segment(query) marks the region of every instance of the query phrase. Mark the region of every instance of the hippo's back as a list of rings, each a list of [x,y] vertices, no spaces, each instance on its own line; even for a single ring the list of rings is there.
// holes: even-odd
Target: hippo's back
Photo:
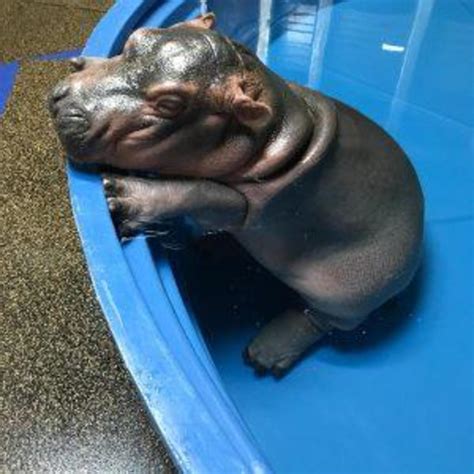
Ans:
[[[325,157],[272,196],[261,211],[258,220],[238,238],[253,256],[320,310],[350,319],[364,316],[407,286],[418,265],[423,233],[423,197],[416,174],[406,155],[391,137],[372,121],[353,109],[334,100],[337,114],[337,133]]]

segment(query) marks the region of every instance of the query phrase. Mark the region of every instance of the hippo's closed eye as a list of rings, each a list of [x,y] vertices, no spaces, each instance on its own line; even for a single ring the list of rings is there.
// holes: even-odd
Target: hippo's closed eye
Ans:
[[[157,115],[163,118],[167,118],[171,119],[179,115],[186,107],[186,100],[181,96],[177,94],[163,94],[155,99],[155,105],[154,105]]]
[[[153,109],[156,116],[166,119],[172,119],[177,117],[187,110],[194,100],[198,89],[193,83],[179,83],[169,82],[171,83],[157,84],[149,87],[145,94],[147,102]]]

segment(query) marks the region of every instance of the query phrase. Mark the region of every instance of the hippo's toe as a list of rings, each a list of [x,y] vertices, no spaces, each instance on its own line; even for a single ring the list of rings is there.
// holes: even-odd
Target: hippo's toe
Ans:
[[[133,187],[126,181],[130,178],[119,176],[107,175],[103,177],[104,189],[108,207],[114,224],[121,240],[130,239],[141,231],[144,225],[141,218],[140,200],[133,194]]]
[[[327,327],[315,323],[314,314],[310,316],[309,311],[294,309],[286,312],[269,322],[257,335],[244,351],[244,360],[260,374],[271,373],[277,377],[283,376],[301,357],[305,352],[327,332]]]
[[[248,365],[252,366],[258,375],[265,375],[266,373],[270,373],[277,377],[283,376],[295,363],[301,357],[301,352],[287,352],[281,351],[271,345],[271,341],[267,341],[268,345],[262,344],[262,341],[255,340],[244,350],[244,359]]]
[[[168,235],[170,231],[169,224],[166,219],[160,216],[161,208],[154,205],[153,195],[156,195],[157,183],[149,180],[132,176],[112,175],[105,175],[103,178],[104,189],[108,207],[118,235],[122,241],[130,239],[140,233],[144,233],[148,235],[159,236]]]

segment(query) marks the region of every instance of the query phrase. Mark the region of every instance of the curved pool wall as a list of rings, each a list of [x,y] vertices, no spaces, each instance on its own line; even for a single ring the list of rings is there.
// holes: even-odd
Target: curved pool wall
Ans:
[[[336,0],[291,1],[209,0],[209,8],[217,13],[219,29],[251,47],[274,70],[289,79],[319,89],[363,111],[391,133],[411,157],[422,182],[426,200],[426,250],[423,265],[413,286],[393,304],[377,312],[365,326],[351,334],[335,334],[282,380],[256,377],[242,362],[240,352],[260,323],[285,300],[285,290],[231,243],[215,237],[216,257],[196,245],[174,255],[172,267],[157,243],[141,238],[122,246],[116,238],[105,203],[100,178],[68,167],[72,204],[93,284],[116,343],[154,422],[160,430],[182,472],[473,472],[473,257],[473,140],[474,112],[473,72],[474,4],[467,0]],[[121,0],[104,16],[86,45],[83,55],[108,56],[118,52],[128,34],[139,26],[168,25],[199,14],[199,2]]]

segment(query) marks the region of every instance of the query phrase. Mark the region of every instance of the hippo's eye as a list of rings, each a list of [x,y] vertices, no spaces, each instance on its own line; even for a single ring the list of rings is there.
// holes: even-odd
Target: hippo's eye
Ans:
[[[184,100],[181,96],[173,94],[165,94],[160,96],[156,99],[155,106],[156,111],[158,115],[164,118],[173,118],[180,114],[184,110],[186,105]]]

